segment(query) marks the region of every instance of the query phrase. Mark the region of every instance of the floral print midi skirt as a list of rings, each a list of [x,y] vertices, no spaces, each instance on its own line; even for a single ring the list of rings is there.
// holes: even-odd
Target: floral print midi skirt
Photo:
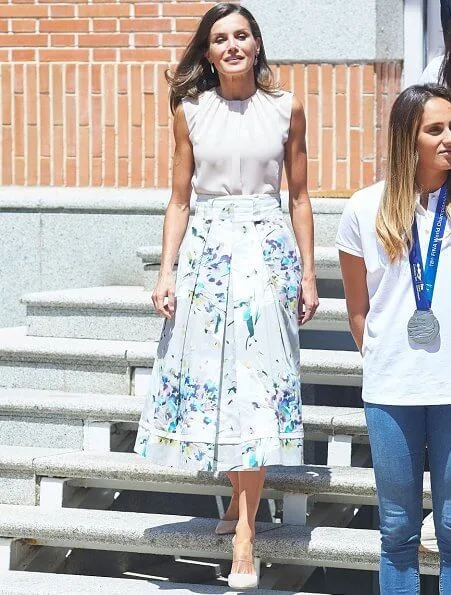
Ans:
[[[278,197],[261,195],[249,197],[198,197],[194,218],[181,246],[176,285],[176,312],[173,319],[165,322],[152,373],[151,385],[140,420],[135,451],[155,464],[199,471],[233,471],[248,470],[270,465],[302,465],[303,433],[301,410],[299,345],[297,314],[301,272],[293,235],[284,219]]]

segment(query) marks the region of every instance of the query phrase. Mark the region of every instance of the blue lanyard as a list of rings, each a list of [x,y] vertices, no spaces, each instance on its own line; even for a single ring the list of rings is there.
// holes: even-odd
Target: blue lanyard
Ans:
[[[441,188],[437,204],[433,227],[429,243],[425,267],[423,267],[417,224],[415,216],[412,228],[413,238],[412,246],[409,256],[413,286],[417,309],[420,310],[429,310],[431,307],[438,265],[444,232],[446,225],[446,216],[447,182]]]

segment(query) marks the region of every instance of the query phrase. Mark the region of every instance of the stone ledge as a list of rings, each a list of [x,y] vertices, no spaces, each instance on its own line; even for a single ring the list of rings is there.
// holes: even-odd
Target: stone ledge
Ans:
[[[44,390],[13,388],[0,388],[0,414],[10,416],[18,416],[53,417],[59,419],[85,419],[98,421],[125,422],[137,423],[144,405],[144,397],[130,395],[94,393],[73,393],[54,390]],[[304,428],[306,432],[321,432],[328,435],[341,434],[359,436],[367,435],[366,423],[363,409],[356,408],[302,405]]]
[[[214,530],[217,520],[211,519],[124,512],[74,509],[42,510],[32,506],[0,505],[0,537],[22,539],[35,545],[122,551],[230,559],[232,555],[232,545],[230,536],[216,536]],[[266,523],[258,523],[255,553],[265,562],[374,570],[378,568],[380,552],[380,538],[379,531],[329,527],[307,527]],[[420,554],[421,572],[429,574],[438,574],[438,554]]]
[[[106,593],[110,595],[144,595],[148,593],[157,593],[165,595],[236,595],[237,591],[231,591],[226,587],[215,586],[203,584],[187,584],[131,579],[76,575],[35,572],[10,571],[2,575],[2,595],[72,595],[76,593]],[[314,595],[309,593],[302,592],[261,589],[251,589],[245,593],[260,595]]]
[[[9,186],[0,188],[0,211],[29,212],[72,212],[113,213],[117,212],[133,214],[164,215],[171,193],[170,188],[148,188],[144,189],[114,188],[38,187]],[[341,214],[346,203],[347,198],[312,198],[312,206],[314,214]],[[283,210],[288,213],[288,194],[286,190],[281,192]],[[193,193],[192,207],[196,201]]]
[[[139,286],[104,286],[91,288],[65,289],[54,291],[36,292],[24,295],[21,300],[27,308],[28,336],[47,337],[89,338],[93,339],[112,340],[119,336],[125,339],[142,341],[159,340],[164,319],[157,314],[153,306],[150,292]],[[349,326],[345,300],[336,298],[321,298],[319,307],[314,318],[301,330],[342,331],[349,331]]]
[[[338,250],[333,247],[323,247],[319,246],[315,248],[315,260],[317,276],[320,279],[341,279],[341,275],[339,263]],[[161,260],[161,245],[152,245],[150,246],[143,246],[137,249],[136,255],[141,259],[146,270],[158,270]]]
[[[74,451],[41,457],[33,462],[32,469],[36,476],[99,480],[100,486],[103,480],[117,480],[137,484],[135,489],[139,489],[139,484],[153,483],[168,484],[168,492],[176,484],[230,486],[225,473],[218,474],[170,469],[150,464],[147,460],[133,453],[100,453],[81,451]],[[350,496],[354,502],[360,497],[364,502],[368,499],[375,502],[377,495],[373,469],[357,467],[332,467],[312,465],[304,465],[297,467],[272,467],[268,469],[264,488],[283,494],[290,493],[312,495],[331,494],[343,497],[344,502]],[[430,473],[424,473],[424,501],[426,507],[431,508]]]

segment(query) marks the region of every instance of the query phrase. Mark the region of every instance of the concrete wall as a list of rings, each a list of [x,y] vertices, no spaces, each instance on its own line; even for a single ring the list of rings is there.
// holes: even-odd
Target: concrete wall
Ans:
[[[25,324],[24,308],[19,302],[23,294],[34,291],[114,285],[144,285],[144,274],[142,262],[135,254],[139,247],[161,244],[163,216],[170,190],[79,189],[35,188],[2,188],[0,192],[0,228],[2,235],[0,246],[0,328]],[[316,199],[313,203],[316,221],[316,245],[332,246],[344,200]],[[283,195],[283,204],[286,211],[287,196]]]
[[[271,60],[277,62],[320,62],[335,63],[392,61],[403,59],[403,0],[242,0],[241,4],[252,12],[261,26],[268,55]]]

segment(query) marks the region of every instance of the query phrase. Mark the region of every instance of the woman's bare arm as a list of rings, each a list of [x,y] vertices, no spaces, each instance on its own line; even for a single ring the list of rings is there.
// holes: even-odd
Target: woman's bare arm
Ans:
[[[351,333],[360,352],[362,352],[363,337],[366,317],[369,310],[369,299],[366,280],[367,271],[363,257],[355,256],[339,250],[340,264],[341,268]]]
[[[289,209],[295,235],[300,252],[303,265],[302,290],[302,300],[304,311],[300,312],[301,324],[308,322],[313,316],[319,304],[316,285],[314,257],[314,235],[312,210],[307,189],[307,156],[305,135],[306,131],[306,124],[304,110],[300,101],[294,96],[293,102],[289,136],[285,146],[285,165],[289,189]]]
[[[163,228],[162,258],[158,281],[152,297],[155,308],[159,313],[169,319],[173,316],[175,307],[175,281],[173,271],[175,261],[188,224],[190,208],[191,182],[194,169],[194,162],[192,146],[189,137],[189,133],[182,105],[180,104],[175,112],[173,130],[174,130],[175,146],[173,164],[172,191],[170,200],[166,211]],[[163,303],[167,297],[167,304]]]

